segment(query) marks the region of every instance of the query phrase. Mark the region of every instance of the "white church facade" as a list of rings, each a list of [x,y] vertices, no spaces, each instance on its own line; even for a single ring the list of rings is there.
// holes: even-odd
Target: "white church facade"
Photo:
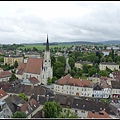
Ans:
[[[35,58],[29,57],[27,61],[27,63],[23,63],[19,65],[16,71],[16,76],[20,79],[25,79],[23,80],[28,79],[29,81],[29,78],[33,77],[37,79],[38,79],[39,83],[39,84],[43,84],[46,85],[47,83],[48,78],[52,78],[53,76],[53,70],[51,64],[50,54],[49,45],[48,36],[47,34],[47,38],[46,49],[44,54],[44,58]]]

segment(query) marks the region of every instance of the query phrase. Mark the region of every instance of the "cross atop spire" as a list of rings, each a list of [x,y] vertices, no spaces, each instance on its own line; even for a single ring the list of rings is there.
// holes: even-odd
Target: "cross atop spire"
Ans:
[[[48,33],[47,35],[47,40],[46,47],[46,51],[49,51],[49,44],[48,37]]]

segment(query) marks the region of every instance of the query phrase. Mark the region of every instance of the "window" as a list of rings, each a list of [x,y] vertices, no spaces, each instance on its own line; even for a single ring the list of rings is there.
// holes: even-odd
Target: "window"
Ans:
[[[75,110],[75,113],[77,113],[77,110]]]
[[[47,62],[47,60],[44,61]]]
[[[63,87],[62,88],[63,90]]]
[[[82,109],[81,113],[85,113],[84,109],[83,111]]]
[[[79,90],[79,88],[76,89]]]

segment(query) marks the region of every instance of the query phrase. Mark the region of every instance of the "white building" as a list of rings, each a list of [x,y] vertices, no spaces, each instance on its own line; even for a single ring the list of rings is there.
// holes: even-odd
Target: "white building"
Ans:
[[[83,80],[75,78],[71,78],[73,77],[69,74],[65,76],[60,78],[54,85],[54,92],[71,95],[78,96],[92,97],[93,90],[92,85],[92,83],[88,80]]]
[[[113,71],[114,70],[119,70],[119,65],[113,62],[103,62],[99,64],[99,69],[102,70],[106,70],[106,66],[107,67]]]

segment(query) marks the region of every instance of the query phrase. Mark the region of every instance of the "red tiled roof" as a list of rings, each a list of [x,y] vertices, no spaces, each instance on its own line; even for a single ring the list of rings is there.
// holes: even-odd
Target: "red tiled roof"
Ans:
[[[100,111],[104,114],[102,115],[97,112],[94,113],[90,111],[89,110],[87,118],[111,118],[104,110]]]
[[[9,77],[13,74],[12,73],[8,71],[4,71],[0,73],[0,78],[5,77]]]
[[[57,84],[62,85],[66,85],[64,84],[69,85],[81,86],[86,87],[84,86],[92,87],[92,83],[90,81],[86,80],[81,80],[76,78],[72,78],[70,74],[67,75],[59,79],[56,83]]]
[[[7,95],[7,93],[3,90],[0,89],[0,98],[1,98]]]
[[[25,67],[24,72],[29,73],[40,74],[41,70],[42,64],[43,59],[41,58],[28,58],[28,60]]]
[[[33,77],[32,77],[28,79],[30,80],[29,81],[34,84],[40,83],[39,82],[39,80],[37,78]]]
[[[21,63],[19,66],[18,64],[17,71],[18,69],[17,74],[23,74],[26,64],[27,63]]]
[[[33,98],[31,99],[27,102],[23,104],[20,108],[21,111],[24,112],[27,110],[31,112],[32,111],[37,108],[38,104],[39,105],[36,100],[34,100]],[[31,109],[32,108],[30,111],[28,107],[29,105]],[[35,106],[36,106],[36,107],[35,108]]]

